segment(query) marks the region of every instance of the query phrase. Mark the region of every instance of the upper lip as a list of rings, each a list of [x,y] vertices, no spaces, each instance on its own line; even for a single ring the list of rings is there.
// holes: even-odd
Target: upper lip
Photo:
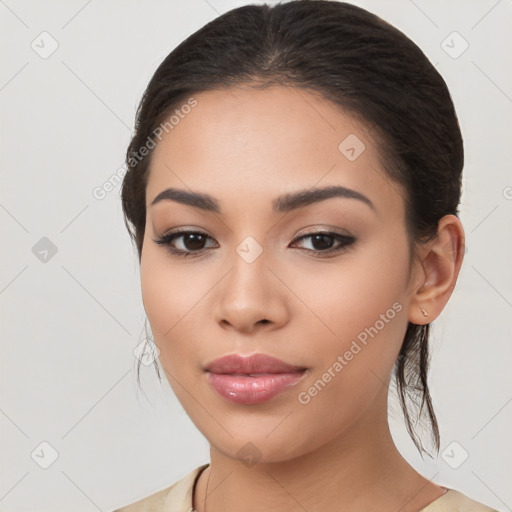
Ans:
[[[306,368],[288,364],[283,361],[266,354],[255,354],[248,356],[242,356],[238,354],[230,354],[214,360],[205,367],[205,370],[212,373],[225,374],[247,374],[270,373],[295,373],[305,370]]]

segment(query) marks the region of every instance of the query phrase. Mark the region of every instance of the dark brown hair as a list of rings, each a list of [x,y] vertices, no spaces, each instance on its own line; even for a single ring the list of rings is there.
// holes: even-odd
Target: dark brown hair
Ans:
[[[138,252],[140,262],[146,217],[145,196],[151,152],[143,159],[137,156],[162,122],[181,104],[186,104],[193,93],[239,86],[264,88],[273,85],[290,86],[316,92],[359,119],[372,131],[387,175],[405,190],[406,220],[411,246],[436,236],[439,219],[448,214],[458,215],[463,163],[463,140],[452,100],[444,80],[417,45],[400,31],[370,12],[348,3],[325,0],[297,0],[275,5],[249,5],[234,9],[216,18],[188,37],[169,54],[155,72],[144,93],[136,115],[135,132],[126,153],[127,170],[121,191],[125,223]],[[440,446],[439,430],[427,383],[429,364],[429,326],[409,323],[394,370],[399,398],[407,429],[420,453],[426,452],[413,427],[410,408],[416,411],[417,421],[425,419],[430,423],[430,433],[437,453]]]

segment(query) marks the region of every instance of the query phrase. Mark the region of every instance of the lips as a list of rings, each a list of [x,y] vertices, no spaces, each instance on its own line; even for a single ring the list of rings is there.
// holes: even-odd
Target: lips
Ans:
[[[265,354],[254,354],[250,356],[241,356],[237,354],[232,354],[216,359],[206,366],[205,370],[212,373],[221,374],[255,375],[260,374],[289,373],[301,372],[307,368],[291,365],[283,361]]]
[[[254,405],[268,401],[289,388],[298,384],[307,372],[307,368],[291,365],[273,357],[263,354],[255,354],[248,357],[244,357],[237,354],[231,354],[215,360],[207,365],[205,369],[208,382],[219,395],[230,402],[241,405]]]

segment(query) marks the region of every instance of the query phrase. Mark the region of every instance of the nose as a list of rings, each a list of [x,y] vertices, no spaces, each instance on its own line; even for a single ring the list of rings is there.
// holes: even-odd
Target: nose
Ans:
[[[254,262],[249,263],[235,253],[232,268],[215,288],[214,305],[214,319],[223,329],[236,331],[245,334],[252,334],[260,330],[272,330],[282,327],[289,321],[290,303],[286,288],[275,275],[275,271],[268,267],[266,259],[262,253]]]

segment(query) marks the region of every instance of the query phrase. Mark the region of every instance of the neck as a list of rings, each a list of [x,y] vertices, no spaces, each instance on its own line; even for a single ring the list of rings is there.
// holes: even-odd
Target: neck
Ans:
[[[444,489],[431,483],[412,468],[397,450],[391,436],[387,420],[387,387],[379,405],[368,411],[339,436],[300,456],[276,462],[259,462],[249,467],[239,460],[228,457],[212,446],[210,450],[211,463],[199,479],[194,497],[194,508],[199,512],[233,512],[257,510],[301,512],[308,510],[366,512],[395,509],[404,512],[417,512],[444,493]]]

